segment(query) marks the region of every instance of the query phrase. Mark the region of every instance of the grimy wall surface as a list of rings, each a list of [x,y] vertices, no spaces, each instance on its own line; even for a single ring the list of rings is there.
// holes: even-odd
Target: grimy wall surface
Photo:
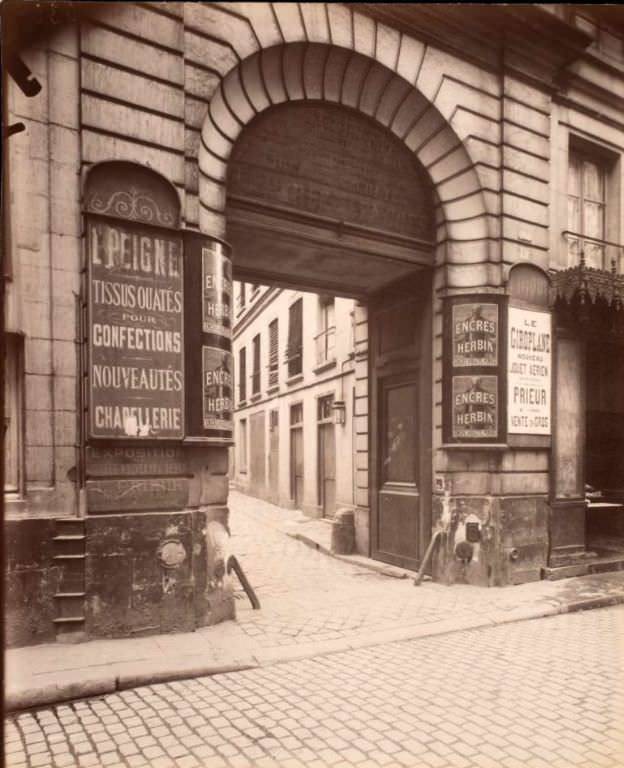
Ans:
[[[76,24],[67,24],[21,55],[43,87],[38,97],[28,98],[9,80],[9,119],[24,121],[27,130],[10,138],[8,237],[11,275],[7,288],[6,330],[22,335],[24,351],[23,483],[6,509],[17,543],[9,558],[8,610],[16,617],[14,643],[34,642],[54,636],[50,607],[61,575],[49,543],[52,518],[85,516],[103,568],[112,549],[122,564],[133,556],[127,548],[116,549],[125,528],[136,531],[149,524],[138,516],[88,517],[81,452],[81,414],[77,413],[80,343],[77,335],[84,232],[81,197],[86,174],[97,163],[118,159],[148,166],[174,184],[181,202],[182,228],[226,238],[225,185],[229,158],[235,141],[256,114],[286,101],[322,99],[361,111],[395,134],[418,158],[434,186],[437,220],[434,285],[433,430],[434,519],[452,502],[460,518],[474,513],[489,532],[490,547],[469,578],[482,583],[505,583],[538,578],[547,558],[550,445],[499,450],[442,448],[442,297],[467,293],[504,295],[511,266],[526,261],[544,269],[565,267],[565,181],[569,135],[577,134],[621,156],[624,88],[623,68],[582,53],[585,42],[543,9],[543,24],[502,47],[480,45],[441,25],[436,31],[415,16],[412,25],[385,23],[351,5],[312,3],[183,3],[103,4]],[[147,598],[142,629],[191,627],[207,607],[196,606],[182,620],[162,618],[163,584],[152,566],[154,545],[166,538],[167,514],[151,515],[150,544],[137,558],[142,564],[113,590],[94,565],[88,605],[112,610],[112,623],[93,623],[93,633],[130,632],[133,622],[118,616],[119,597],[137,588]],[[201,530],[208,518],[226,519],[226,447],[214,447],[183,459],[197,490],[196,507],[210,511],[204,522],[189,521],[188,531]],[[358,493],[365,507],[367,469],[358,469]],[[621,225],[617,214],[611,226],[614,241]],[[615,171],[622,186],[622,163]],[[559,46],[548,44],[559,33]]]

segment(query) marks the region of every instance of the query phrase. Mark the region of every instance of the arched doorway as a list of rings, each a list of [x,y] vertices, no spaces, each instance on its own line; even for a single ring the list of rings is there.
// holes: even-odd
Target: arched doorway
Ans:
[[[227,171],[226,237],[233,249],[235,279],[255,284],[268,284],[359,300],[360,313],[368,313],[368,334],[354,362],[357,378],[367,386],[351,416],[357,421],[351,450],[359,448],[352,472],[358,473],[360,493],[356,502],[359,511],[360,539],[368,541],[366,554],[404,567],[417,567],[431,530],[431,421],[432,399],[431,279],[435,247],[434,190],[416,156],[389,131],[358,111],[316,100],[278,105],[261,113],[244,128],[233,148]],[[303,446],[304,462],[317,453],[319,501],[326,516],[333,506],[330,459],[335,460],[335,437],[326,413],[318,427],[318,450]],[[263,464],[265,419],[261,408],[248,416],[251,427],[250,464],[253,485],[266,474],[253,471],[255,464]],[[293,453],[294,501],[300,496],[301,466],[291,441],[269,449],[269,474],[273,449]],[[288,389],[277,396],[289,397]]]
[[[354,250],[360,256],[352,261],[348,280],[339,280],[342,293],[365,301],[373,318],[380,305],[374,300],[388,291],[398,305],[412,294],[424,314],[416,332],[426,341],[413,365],[418,372],[419,390],[406,400],[419,403],[422,418],[417,425],[426,441],[413,459],[419,466],[420,488],[410,480],[393,479],[397,502],[405,502],[404,509],[431,504],[432,469],[446,471],[448,463],[440,426],[442,419],[442,333],[442,297],[484,286],[499,292],[501,284],[501,266],[478,170],[452,123],[453,115],[420,80],[417,58],[409,62],[409,48],[399,51],[395,63],[336,45],[310,41],[279,44],[254,52],[226,73],[213,95],[202,128],[198,157],[199,175],[199,228],[205,233],[234,241],[234,262],[247,280],[293,285],[292,274],[305,275],[304,285],[313,290],[336,290],[336,274],[331,272],[337,256]],[[346,214],[316,216],[314,207],[302,212],[275,199],[270,210],[261,208],[268,196],[250,190],[238,196],[228,188],[233,154],[239,139],[265,113],[277,114],[279,105],[336,106],[344,115],[347,108],[381,131],[361,160],[364,170],[375,166],[384,140],[402,150],[402,170],[416,167],[431,204],[431,238],[419,236],[384,217],[376,232],[363,215],[353,228]],[[383,350],[384,363],[396,362],[418,348],[412,338],[400,349],[387,349],[371,329],[356,359],[362,399],[358,415],[367,425],[363,435],[358,435],[359,454],[356,520],[366,518],[367,538],[360,549],[396,563],[395,556],[386,552],[378,534],[374,504],[380,508],[379,479],[383,458],[368,449],[377,449],[382,428],[377,421],[374,355]],[[416,549],[422,556],[431,528],[426,511],[419,515],[417,545],[409,557],[397,555],[399,563],[414,564]],[[389,540],[402,543],[401,512],[392,504],[397,523]],[[368,327],[367,312],[360,307],[358,327]],[[295,223],[300,234],[298,247],[293,250]],[[304,147],[299,151],[309,159],[314,155]],[[281,239],[266,235],[272,226]],[[260,241],[265,244],[265,255],[258,255]],[[392,322],[387,322],[387,335],[393,337]],[[368,339],[376,340],[369,358]],[[262,262],[272,252],[273,265]],[[427,307],[422,306],[423,281]],[[256,176],[256,169],[250,169],[249,179]],[[274,272],[275,262],[283,266]]]

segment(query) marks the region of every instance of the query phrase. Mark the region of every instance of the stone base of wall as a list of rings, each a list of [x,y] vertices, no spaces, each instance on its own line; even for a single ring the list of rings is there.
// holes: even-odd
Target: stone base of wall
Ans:
[[[488,586],[500,586],[540,580],[547,565],[549,537],[548,527],[549,507],[545,498],[540,496],[509,497],[481,496],[452,497],[433,496],[433,531],[439,525],[443,530],[432,559],[432,575],[435,580],[446,584],[461,583]],[[470,542],[470,524],[477,528],[479,541]]]
[[[128,514],[100,516],[87,518],[87,554],[85,613],[87,635],[91,637],[120,637],[175,632],[186,632],[235,617],[234,599],[230,578],[224,574],[224,562],[229,554],[216,552],[207,542],[206,531],[209,523],[215,520],[227,526],[228,508],[218,507],[205,510],[150,514]]]
[[[55,639],[53,620],[55,616],[54,595],[57,591],[60,578],[60,568],[53,563],[54,549],[55,521],[50,518],[6,520],[4,524],[4,538],[6,570],[5,593],[5,642],[8,647],[48,642]]]

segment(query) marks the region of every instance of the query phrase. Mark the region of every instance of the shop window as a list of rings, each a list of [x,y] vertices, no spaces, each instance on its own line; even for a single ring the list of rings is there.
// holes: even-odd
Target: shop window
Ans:
[[[587,266],[601,269],[610,267],[605,260],[606,240],[605,236],[606,214],[606,185],[607,169],[604,162],[589,155],[571,148],[569,157],[568,180],[568,266],[578,266],[582,250]]]
[[[315,338],[316,346],[316,353],[317,365],[322,365],[325,363],[335,360],[335,339],[336,335],[335,320],[335,302],[334,297],[326,296],[319,296],[319,332]]]
[[[300,298],[290,306],[289,311],[288,345],[287,350],[288,377],[291,377],[302,373],[303,332],[302,323],[303,319],[302,308],[302,299]]]
[[[239,389],[239,403],[242,403],[246,401],[246,350],[244,346],[239,349]]]
[[[20,492],[22,475],[23,417],[22,392],[23,384],[23,342],[22,337],[16,334],[6,334],[5,341],[6,345],[5,349],[4,422],[3,428],[4,436],[4,489],[6,493],[16,494]]]
[[[247,419],[240,419],[239,424],[238,458],[239,471],[244,474],[247,470]]]
[[[278,350],[278,320],[274,319],[269,325],[269,336],[268,383],[269,389],[278,385],[279,377]]]
[[[252,396],[260,393],[261,386],[260,371],[260,336],[258,333],[252,340],[253,361],[252,380]]]

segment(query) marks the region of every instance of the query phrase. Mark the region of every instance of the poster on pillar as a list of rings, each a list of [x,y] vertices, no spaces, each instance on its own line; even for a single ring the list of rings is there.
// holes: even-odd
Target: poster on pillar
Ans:
[[[232,301],[232,264],[225,251],[223,244],[218,241],[210,241],[201,245],[202,263],[202,331],[206,333],[229,337],[231,326],[230,312]]]
[[[498,366],[499,322],[498,304],[485,302],[455,304],[452,309],[452,367],[474,367],[478,366],[493,367]]]
[[[507,429],[510,434],[537,435],[551,435],[551,384],[552,362],[552,338],[551,313],[510,306],[508,312],[507,349]]]
[[[452,389],[453,402],[452,407],[452,436],[457,439],[474,438],[482,438],[494,439],[498,437],[498,377],[494,375],[465,376],[453,376]]]
[[[459,446],[473,444],[502,444],[504,440],[506,405],[504,395],[504,365],[506,350],[502,342],[505,338],[506,298],[496,294],[466,294],[446,298],[444,303],[443,326],[443,363],[442,380],[443,412],[442,416],[443,438],[445,444]]]
[[[232,353],[219,348],[204,346],[202,350],[203,392],[203,426],[205,430],[231,430],[232,421],[233,360],[232,362]]]
[[[139,224],[89,216],[87,220],[88,286],[89,412],[89,433],[92,438],[147,440],[180,439],[184,437],[184,321],[183,263],[181,239],[171,232]]]
[[[233,438],[233,369],[231,349],[232,319],[232,263],[228,244],[201,232],[186,230],[184,234],[185,272],[185,309],[186,379],[187,387],[185,443],[230,445]]]

